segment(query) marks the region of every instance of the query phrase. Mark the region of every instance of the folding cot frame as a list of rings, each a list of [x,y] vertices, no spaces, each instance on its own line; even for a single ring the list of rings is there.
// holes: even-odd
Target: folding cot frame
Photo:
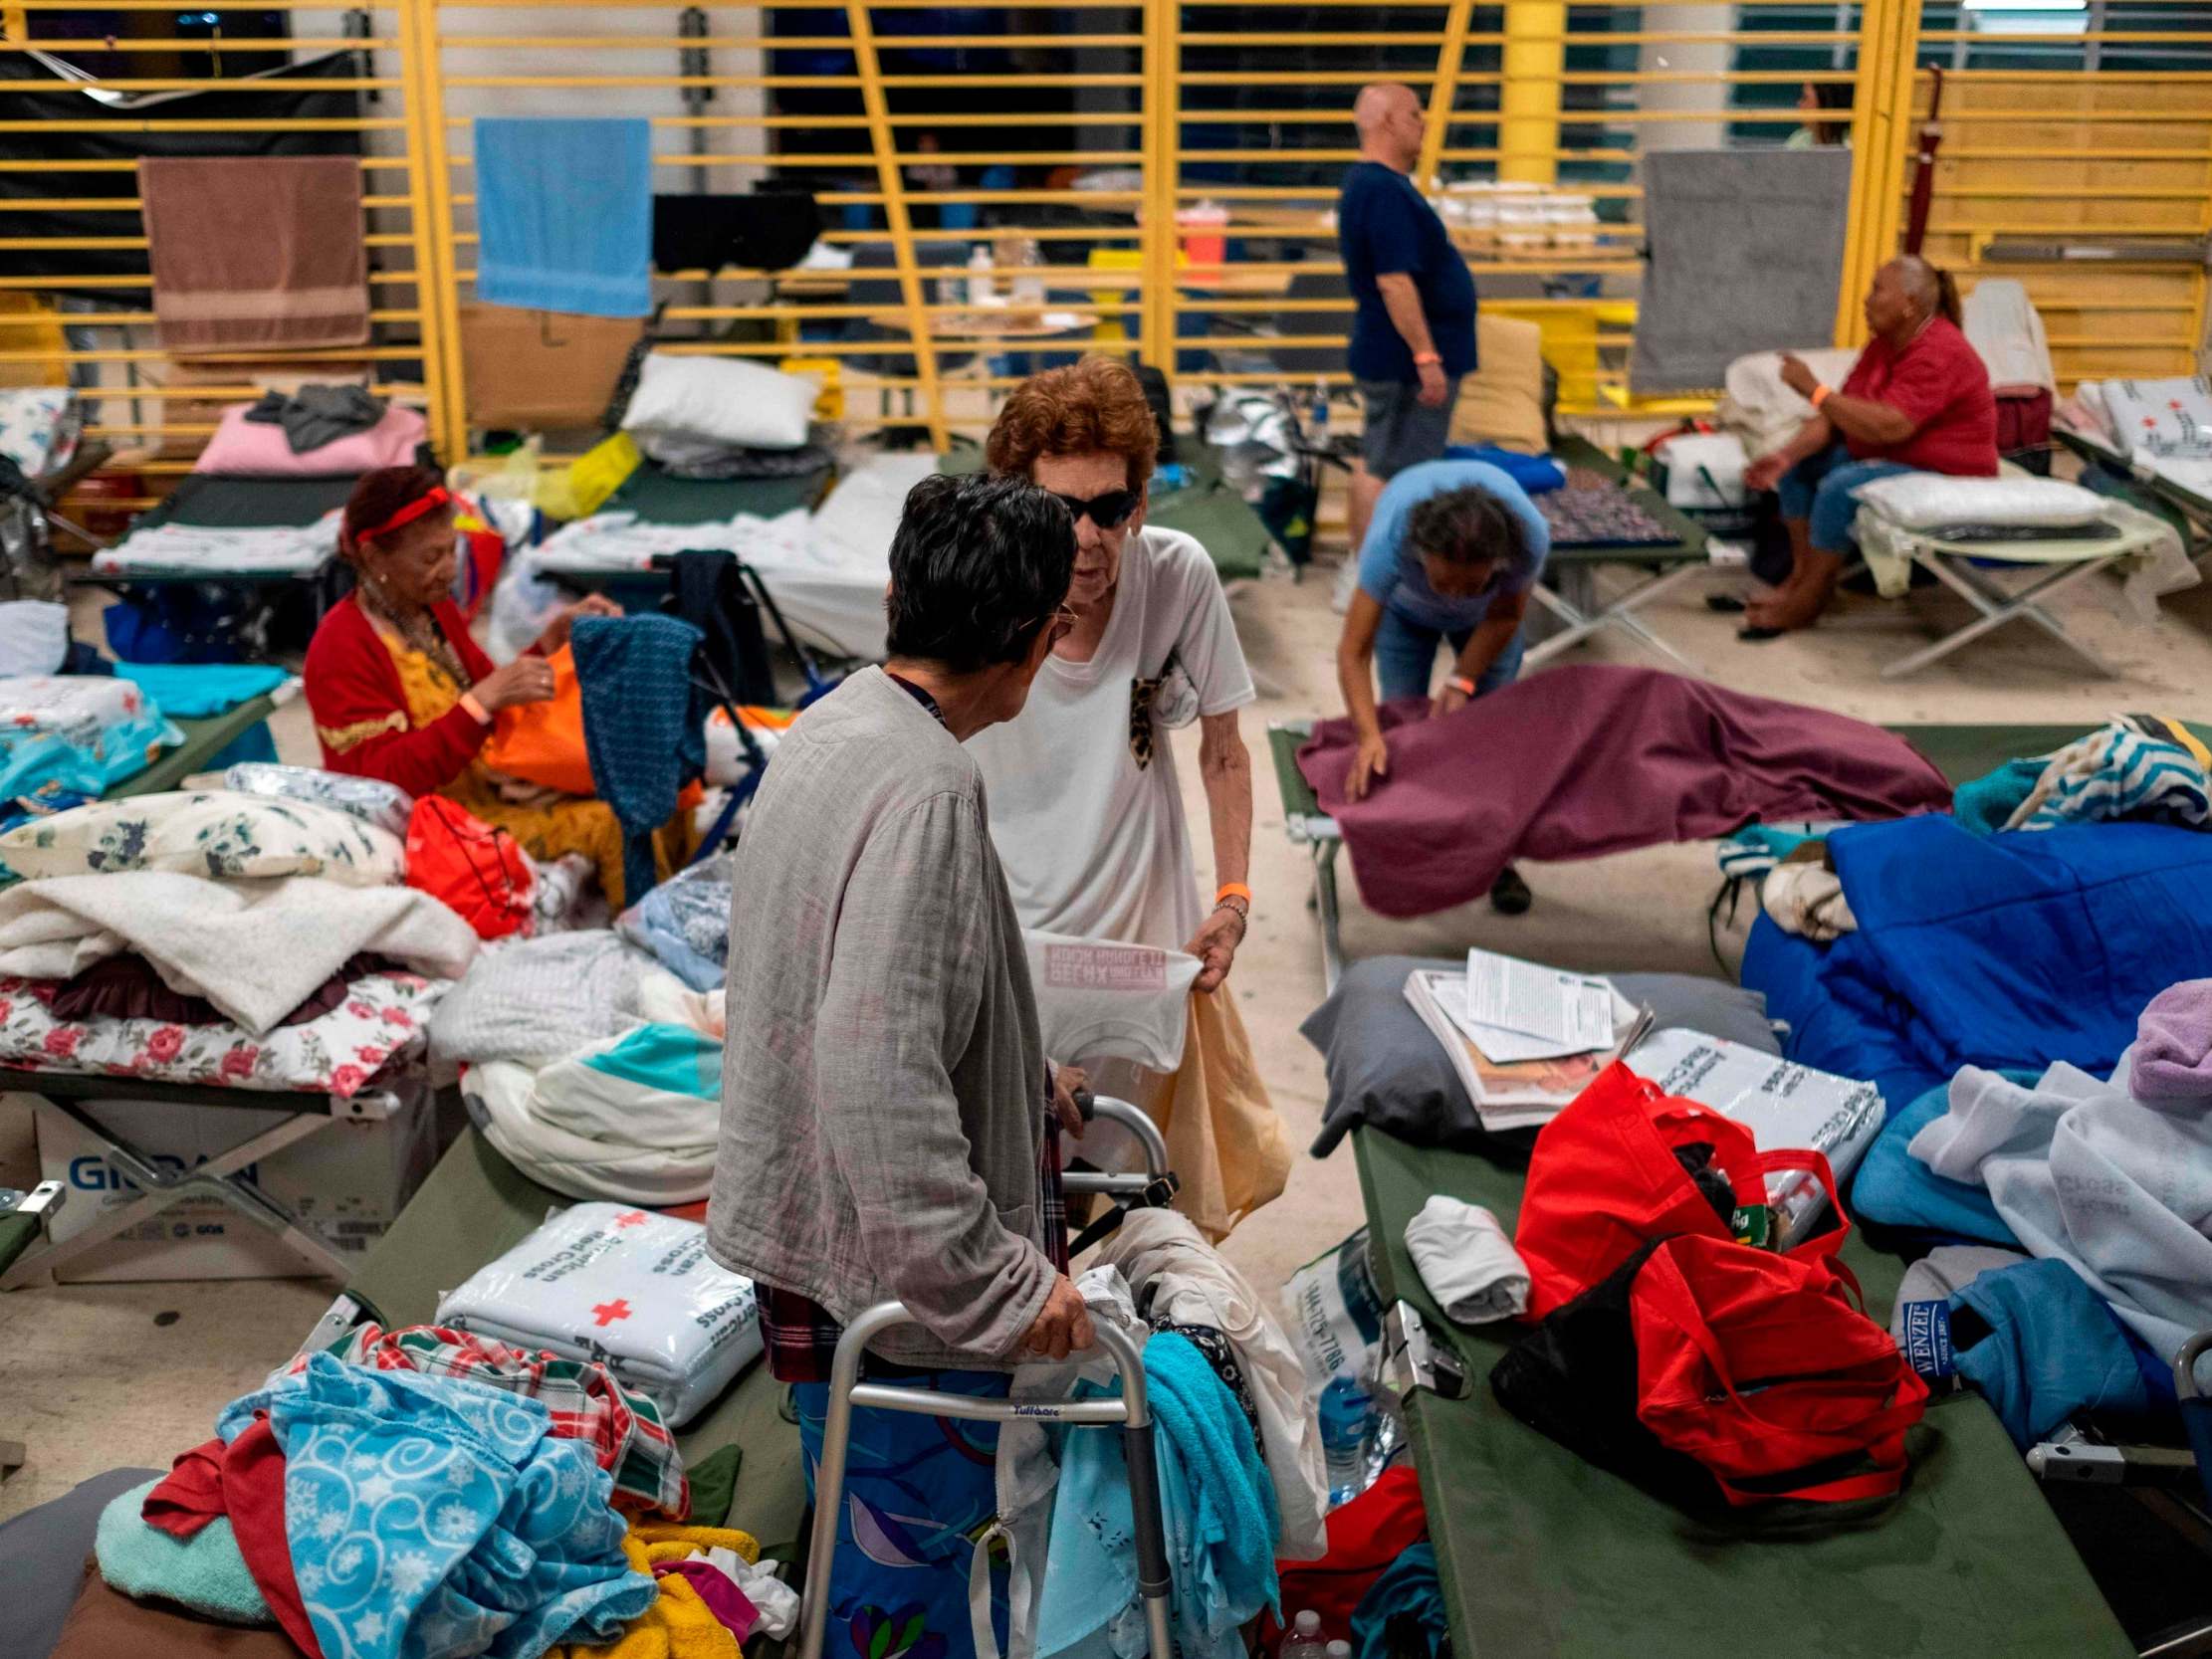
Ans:
[[[2097,539],[1978,541],[1948,538],[1884,522],[1872,507],[1861,505],[1855,530],[1864,556],[1870,540],[1870,524],[1877,524],[1890,544],[1890,556],[1924,569],[1974,607],[1976,617],[1927,645],[1881,667],[1880,676],[1887,681],[1914,674],[1988,633],[2015,621],[2032,622],[2106,678],[2118,678],[2120,671],[2044,607],[2046,601],[2146,550],[2170,529],[2164,520],[2122,502],[2113,507],[2139,522],[2123,523],[2118,535]],[[2040,571],[2020,586],[2008,586],[1986,567],[1993,565]]]
[[[1536,667],[1612,627],[1688,673],[1703,676],[1702,668],[1659,635],[1638,611],[1712,569],[1706,530],[1584,438],[1566,435],[1557,441],[1552,456],[1563,466],[1590,470],[1618,486],[1657,523],[1676,538],[1669,544],[1555,546],[1547,559],[1545,577],[1531,591],[1532,598],[1565,625],[1562,631],[1528,648],[1523,666]],[[1643,577],[1609,600],[1600,597],[1597,580],[1600,569],[1614,564],[1641,570]]]
[[[344,1122],[383,1122],[416,1102],[391,1086],[346,1097],[258,1091],[113,1077],[101,1073],[9,1071],[0,1074],[0,1098],[60,1112],[97,1143],[107,1179],[127,1180],[141,1195],[93,1221],[83,1232],[37,1249],[25,1248],[0,1275],[0,1292],[55,1282],[56,1271],[96,1248],[192,1198],[213,1198],[271,1233],[316,1274],[342,1282],[355,1270],[352,1262],[328,1246],[291,1207],[272,1196],[245,1172],[260,1160]],[[196,1167],[180,1168],[99,1123],[86,1103],[119,1097],[187,1108],[286,1112],[284,1122],[238,1141]]]

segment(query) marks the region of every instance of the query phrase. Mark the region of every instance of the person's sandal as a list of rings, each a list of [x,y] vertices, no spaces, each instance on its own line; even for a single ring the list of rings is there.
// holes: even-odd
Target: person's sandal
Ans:
[[[1518,916],[1529,912],[1533,902],[1532,892],[1517,870],[1508,865],[1496,878],[1488,895],[1490,906],[1501,915]]]
[[[1707,594],[1704,602],[1709,611],[1721,614],[1740,615],[1748,609],[1748,601],[1739,594]]]

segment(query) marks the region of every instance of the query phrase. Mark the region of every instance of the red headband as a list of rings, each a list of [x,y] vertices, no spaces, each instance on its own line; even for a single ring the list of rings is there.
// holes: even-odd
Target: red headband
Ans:
[[[383,537],[452,503],[453,497],[444,486],[436,486],[422,496],[400,508],[376,525],[354,531],[355,543],[366,543]]]

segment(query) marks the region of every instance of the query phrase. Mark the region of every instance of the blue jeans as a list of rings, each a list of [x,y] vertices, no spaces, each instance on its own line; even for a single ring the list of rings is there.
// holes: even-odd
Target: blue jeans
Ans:
[[[1438,648],[1446,635],[1407,620],[1386,607],[1373,648],[1381,697],[1384,701],[1429,695]],[[1524,641],[1518,631],[1477,682],[1476,696],[1485,695],[1517,680],[1524,651]],[[1454,652],[1464,649],[1472,628],[1449,635]]]
[[[1871,481],[1915,471],[1896,462],[1878,460],[1854,461],[1841,441],[1793,466],[1776,484],[1782,515],[1787,519],[1808,521],[1810,546],[1817,551],[1841,554],[1853,547],[1851,531],[1858,506],[1851,493]]]

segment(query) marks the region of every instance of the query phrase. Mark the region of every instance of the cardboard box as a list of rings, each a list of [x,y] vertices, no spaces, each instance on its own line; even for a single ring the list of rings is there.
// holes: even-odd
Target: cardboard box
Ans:
[[[274,1198],[292,1208],[333,1249],[347,1256],[361,1254],[385,1231],[436,1161],[435,1115],[427,1092],[405,1099],[399,1112],[381,1121],[340,1120],[243,1171]],[[61,1267],[56,1278],[67,1283],[312,1277],[307,1264],[266,1229],[215,1197],[193,1196]],[[192,1109],[165,1103],[111,1101],[87,1103],[92,1118],[162,1164],[180,1170],[206,1162],[240,1141],[274,1129],[288,1116],[279,1112]],[[42,1178],[65,1181],[69,1195],[53,1225],[55,1242],[65,1242],[139,1193],[83,1128],[50,1106],[38,1106],[35,1116]]]
[[[643,335],[645,318],[617,319],[465,302],[458,308],[468,419],[472,426],[537,431],[600,427],[631,348]]]

